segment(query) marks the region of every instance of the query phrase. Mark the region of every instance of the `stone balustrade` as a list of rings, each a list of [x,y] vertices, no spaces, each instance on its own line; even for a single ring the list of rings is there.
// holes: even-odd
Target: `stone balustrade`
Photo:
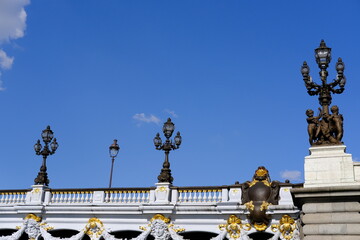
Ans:
[[[26,198],[27,190],[11,190],[7,191],[0,191],[0,204],[19,204],[24,203],[26,202]]]
[[[33,189],[23,190],[0,190],[0,205],[42,204],[49,205],[87,205],[91,204],[118,205],[143,204],[148,204],[157,203],[159,200],[158,188],[153,187],[149,188],[128,188],[96,189],[52,189],[39,185],[34,185]],[[224,202],[241,202],[241,185],[231,185],[229,186],[215,186],[193,187],[178,187],[170,186],[167,203],[186,204],[196,204],[211,205]],[[291,197],[289,192],[288,196],[282,196],[282,202],[286,198],[291,201]],[[283,186],[283,190],[287,190],[290,186]],[[281,191],[281,195],[284,195],[284,191]]]

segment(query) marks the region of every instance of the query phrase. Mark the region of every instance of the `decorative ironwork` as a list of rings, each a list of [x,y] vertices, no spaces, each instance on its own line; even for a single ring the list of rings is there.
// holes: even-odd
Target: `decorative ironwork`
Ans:
[[[339,113],[339,109],[336,105],[331,107],[331,114],[329,113],[329,109],[332,99],[331,93],[336,94],[340,94],[345,90],[346,79],[344,74],[345,65],[339,57],[336,66],[337,76],[331,83],[327,83],[328,72],[327,69],[331,60],[331,48],[328,48],[322,39],[319,48],[315,49],[315,58],[319,68],[320,68],[320,72],[319,72],[322,84],[318,84],[314,82],[309,74],[310,73],[310,69],[305,60],[301,68],[301,72],[307,91],[310,96],[318,95],[319,102],[321,106],[318,116],[314,116],[314,111],[310,109],[306,111],[308,126],[309,141],[310,145],[342,144],[343,130],[343,116]]]
[[[169,117],[167,121],[167,122],[164,123],[163,127],[163,131],[165,138],[166,136],[166,140],[163,144],[159,133],[157,133],[155,138],[153,140],[155,146],[157,150],[163,150],[165,153],[165,159],[163,165],[163,167],[159,176],[158,177],[158,181],[161,182],[167,182],[171,184],[172,184],[173,180],[173,178],[171,175],[170,165],[169,158],[169,151],[178,149],[181,144],[182,140],[182,137],[180,136],[180,132],[177,132],[176,136],[174,138],[174,144],[170,138],[174,132],[175,126]]]
[[[58,144],[55,137],[53,140],[53,132],[50,128],[50,126],[46,126],[48,127],[44,130],[43,130],[41,135],[44,143],[45,143],[45,147],[44,145],[43,149],[39,139],[37,142],[34,146],[34,149],[36,153],[36,155],[42,155],[43,157],[42,165],[38,174],[34,181],[36,185],[43,185],[47,186],[49,185],[49,181],[47,173],[46,161],[48,156],[54,154],[58,147]],[[49,143],[50,144],[50,148],[52,149],[49,149]]]

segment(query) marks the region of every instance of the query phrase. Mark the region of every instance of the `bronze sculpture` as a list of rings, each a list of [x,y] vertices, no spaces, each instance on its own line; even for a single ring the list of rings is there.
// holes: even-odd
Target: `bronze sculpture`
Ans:
[[[242,204],[244,204],[250,213],[248,217],[252,226],[259,231],[264,231],[268,226],[270,222],[271,217],[265,213],[269,205],[277,205],[279,200],[279,182],[275,181],[271,182],[270,177],[268,171],[265,167],[261,166],[255,171],[252,181],[248,181],[242,184]]]
[[[306,112],[308,125],[308,129],[309,141],[310,145],[311,145],[315,142],[320,131],[319,124],[319,120],[321,116],[314,117],[314,111],[311,109],[307,109]]]
[[[308,129],[309,141],[310,145],[321,145],[338,144],[342,144],[341,140],[343,136],[343,118],[342,114],[339,114],[339,107],[335,105],[331,107],[331,115],[325,112],[321,112],[317,117],[312,116],[314,114],[313,110],[309,109],[306,112],[308,125]]]
[[[331,83],[327,83],[327,79],[328,73],[327,69],[331,59],[331,48],[328,48],[323,39],[320,44],[319,48],[315,49],[315,54],[316,60],[320,69],[320,76],[322,84],[320,85],[314,82],[309,74],[310,70],[306,62],[304,62],[301,71],[308,93],[310,96],[319,95],[319,102],[321,107],[319,116],[314,117],[314,113],[310,108],[306,111],[308,126],[309,141],[310,145],[322,145],[343,144],[342,140],[343,134],[343,116],[339,113],[339,109],[336,105],[331,107],[331,115],[329,112],[329,108],[332,98],[331,93],[336,94],[340,94],[344,91],[344,87],[346,83],[346,79],[343,73],[345,68],[345,66],[340,57],[336,65],[337,76]]]

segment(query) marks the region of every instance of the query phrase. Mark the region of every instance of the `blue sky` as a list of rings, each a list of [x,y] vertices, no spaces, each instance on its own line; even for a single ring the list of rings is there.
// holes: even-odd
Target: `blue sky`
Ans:
[[[309,63],[313,79],[319,82],[318,70],[312,53],[323,38],[332,49],[333,60],[330,66],[329,81],[335,77],[335,60],[341,56],[346,65],[347,86],[344,94],[333,96],[333,104],[338,105],[344,117],[344,141],[348,151],[357,160],[360,156],[359,137],[360,65],[360,5],[359,1],[278,1],[142,1],[90,0],[86,1],[0,0],[0,70],[1,74],[0,109],[0,158],[2,169],[0,177],[0,189],[21,189],[30,187],[40,168],[41,157],[35,155],[33,148],[43,129],[50,124],[59,143],[58,151],[47,160],[51,188],[108,187],[110,162],[108,147],[116,137],[121,149],[115,162],[113,182],[114,187],[154,186],[165,156],[154,148],[152,140],[169,116],[183,136],[181,148],[169,154],[175,186],[225,185],[249,180],[258,166],[263,165],[267,167],[273,180],[284,181],[284,172],[294,171],[289,177],[294,182],[302,182],[304,158],[308,153],[307,127],[305,109],[318,109],[317,97],[308,96],[299,69],[305,59]]]

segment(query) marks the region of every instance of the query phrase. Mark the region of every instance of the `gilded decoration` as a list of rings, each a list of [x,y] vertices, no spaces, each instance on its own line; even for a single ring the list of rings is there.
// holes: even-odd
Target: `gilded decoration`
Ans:
[[[272,216],[266,214],[266,210],[268,209],[269,205],[277,205],[279,200],[279,182],[275,181],[271,181],[268,170],[265,167],[261,166],[255,171],[252,181],[248,181],[242,184],[242,204],[244,204],[249,211],[248,219],[249,219],[252,226],[258,231],[265,231],[268,227]]]
[[[271,228],[273,232],[279,231],[281,234],[280,238],[283,239],[288,240],[297,239],[298,232],[296,223],[294,219],[288,215],[283,215],[278,225],[272,225]]]
[[[167,188],[163,186],[161,187],[160,187],[156,190],[162,192],[166,192],[167,190]]]
[[[22,228],[21,226],[20,229],[23,228],[25,233],[28,235],[29,239],[30,240],[34,240],[38,238],[40,236],[41,232],[41,228],[48,230],[53,229],[53,228],[46,225],[48,224],[44,222],[42,223],[41,224],[42,218],[36,215],[31,213],[32,214],[28,214],[24,219],[24,223]]]
[[[24,219],[24,220],[31,219],[32,219],[37,222],[41,222],[42,218],[37,216],[34,214],[28,214]]]
[[[170,221],[170,219],[165,217],[165,216],[161,214],[158,214],[154,215],[154,217],[150,219],[150,222],[153,222],[155,220],[160,220],[164,222],[165,223],[169,223]]]
[[[242,224],[241,219],[234,215],[231,215],[228,219],[226,224],[223,224],[219,225],[219,229],[222,231],[226,231],[229,239],[239,239],[241,236],[241,229],[247,230],[247,231],[251,229],[251,228],[250,224]]]
[[[260,207],[260,211],[267,210],[269,205],[270,205],[272,204],[265,201],[263,201]]]
[[[96,239],[100,237],[104,231],[104,227],[102,221],[97,218],[90,218],[88,221],[88,223],[84,231],[91,239],[96,238]]]
[[[253,211],[254,210],[254,206],[253,201],[249,201],[251,202],[248,202],[244,204],[248,210]]]
[[[183,228],[179,228],[174,226],[174,224],[170,223],[170,219],[161,214],[156,214],[151,218],[147,227],[140,226],[139,228],[144,232],[135,239],[138,240],[142,240],[146,239],[148,235],[154,236],[155,240],[167,240],[171,239],[175,240],[179,240],[184,239],[179,235],[177,233],[185,231],[185,229]]]

